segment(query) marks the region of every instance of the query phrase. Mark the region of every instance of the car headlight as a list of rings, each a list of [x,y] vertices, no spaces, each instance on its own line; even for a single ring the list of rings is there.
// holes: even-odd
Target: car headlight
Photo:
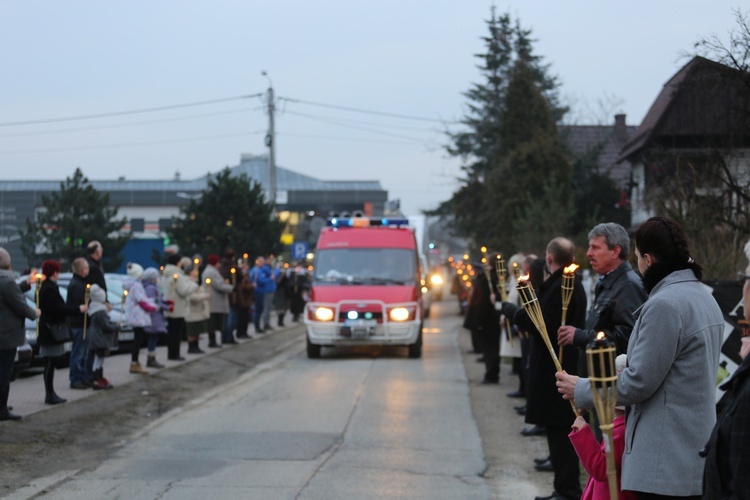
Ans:
[[[332,321],[334,318],[334,313],[333,309],[326,307],[319,307],[315,309],[313,315],[315,320],[325,322]]]
[[[390,310],[389,315],[389,320],[396,322],[401,322],[406,321],[410,318],[411,314],[407,308],[403,307],[397,307]]]
[[[442,285],[444,281],[443,282],[443,278],[440,275],[436,274],[435,274],[431,276],[430,280],[433,285]]]

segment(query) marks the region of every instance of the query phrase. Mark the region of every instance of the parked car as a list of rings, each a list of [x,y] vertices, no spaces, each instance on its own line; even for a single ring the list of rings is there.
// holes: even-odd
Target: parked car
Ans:
[[[11,376],[11,380],[15,380],[19,374],[28,368],[31,364],[33,353],[31,346],[27,343],[18,347],[17,350],[12,372]]]
[[[113,308],[109,314],[110,318],[114,323],[122,324],[122,328],[119,338],[119,345],[116,352],[130,351],[130,342],[133,342],[134,335],[132,327],[125,321],[121,309],[122,303],[121,296],[121,291],[119,296],[109,290],[109,286],[110,282],[108,280],[108,301],[112,304]],[[26,339],[31,348],[33,353],[31,363],[33,365],[39,365],[43,359],[39,354],[39,347],[37,344],[37,328],[36,321],[26,319],[25,325],[26,335]],[[64,300],[67,298],[67,286],[72,278],[72,273],[60,273],[58,280],[58,284],[60,293]],[[32,282],[31,289],[25,292],[25,296],[30,306],[36,308],[36,284]],[[70,351],[72,345],[70,341],[64,344],[66,353]],[[121,287],[116,280],[113,279],[113,288]],[[26,275],[16,280],[19,282],[27,279]],[[65,359],[69,359],[66,354]]]

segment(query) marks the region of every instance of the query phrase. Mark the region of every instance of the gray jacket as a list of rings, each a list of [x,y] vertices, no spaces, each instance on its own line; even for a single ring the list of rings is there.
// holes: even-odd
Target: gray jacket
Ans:
[[[578,374],[585,378],[588,373],[585,355],[586,346],[595,339],[598,332],[603,331],[609,339],[615,341],[618,355],[626,352],[629,340],[635,321],[634,313],[643,303],[647,297],[640,278],[627,261],[623,263],[607,275],[596,285],[595,294],[595,299],[588,312],[584,329],[577,329],[572,343],[582,351],[579,357]]]
[[[16,283],[13,274],[10,270],[0,270],[0,349],[5,350],[14,349],[25,343],[25,318],[36,320],[36,312],[33,308],[29,306],[19,287]]]
[[[210,292],[210,313],[227,314],[229,311],[229,295],[232,291],[233,287],[231,283],[225,283],[224,277],[222,276],[217,268],[211,265],[207,265],[203,273],[202,277],[205,285],[206,278],[211,280],[210,286],[206,285]]]
[[[699,455],[710,435],[716,419],[714,395],[724,324],[723,315],[714,298],[696,278],[691,269],[672,272],[655,286],[646,302],[636,312],[637,319],[628,346],[628,366],[618,377],[618,405],[630,406],[626,422],[625,451],[622,464],[622,489],[676,496],[701,495],[704,460]],[[575,400],[580,407],[593,407],[588,379],[580,379],[575,388]]]

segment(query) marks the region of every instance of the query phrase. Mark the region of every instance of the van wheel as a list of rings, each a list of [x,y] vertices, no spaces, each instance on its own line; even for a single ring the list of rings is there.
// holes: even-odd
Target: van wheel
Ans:
[[[416,359],[421,358],[422,352],[422,333],[420,329],[420,333],[417,340],[414,344],[408,345],[408,357],[412,359]]]
[[[311,343],[309,337],[306,337],[307,347],[307,357],[310,359],[315,359],[320,358],[321,346]]]

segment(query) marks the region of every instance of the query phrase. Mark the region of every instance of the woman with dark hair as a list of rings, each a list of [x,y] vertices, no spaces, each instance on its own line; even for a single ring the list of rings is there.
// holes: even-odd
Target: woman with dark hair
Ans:
[[[54,339],[50,331],[50,325],[65,323],[67,328],[67,317],[87,311],[87,305],[82,305],[75,307],[68,307],[60,293],[57,282],[60,271],[60,266],[55,260],[47,260],[42,263],[42,273],[45,278],[40,287],[39,296],[39,307],[41,314],[39,321],[39,335],[37,342],[40,347],[39,351],[40,355],[46,358],[44,370],[45,403],[52,405],[65,403],[66,399],[59,397],[54,391],[54,376],[57,363],[60,357],[65,354],[64,343],[60,343]]]
[[[635,251],[644,286],[649,296],[645,303],[635,312],[636,320],[627,348],[628,366],[617,376],[618,404],[629,406],[625,436],[625,450],[622,464],[622,489],[639,493],[640,498],[682,497],[697,498],[701,497],[704,462],[699,453],[708,439],[716,420],[715,401],[715,382],[724,327],[723,315],[715,300],[701,283],[702,269],[689,254],[687,237],[679,224],[667,217],[653,217],[642,224],[635,233]],[[565,399],[574,399],[579,407],[593,407],[589,380],[558,372],[558,389]]]

